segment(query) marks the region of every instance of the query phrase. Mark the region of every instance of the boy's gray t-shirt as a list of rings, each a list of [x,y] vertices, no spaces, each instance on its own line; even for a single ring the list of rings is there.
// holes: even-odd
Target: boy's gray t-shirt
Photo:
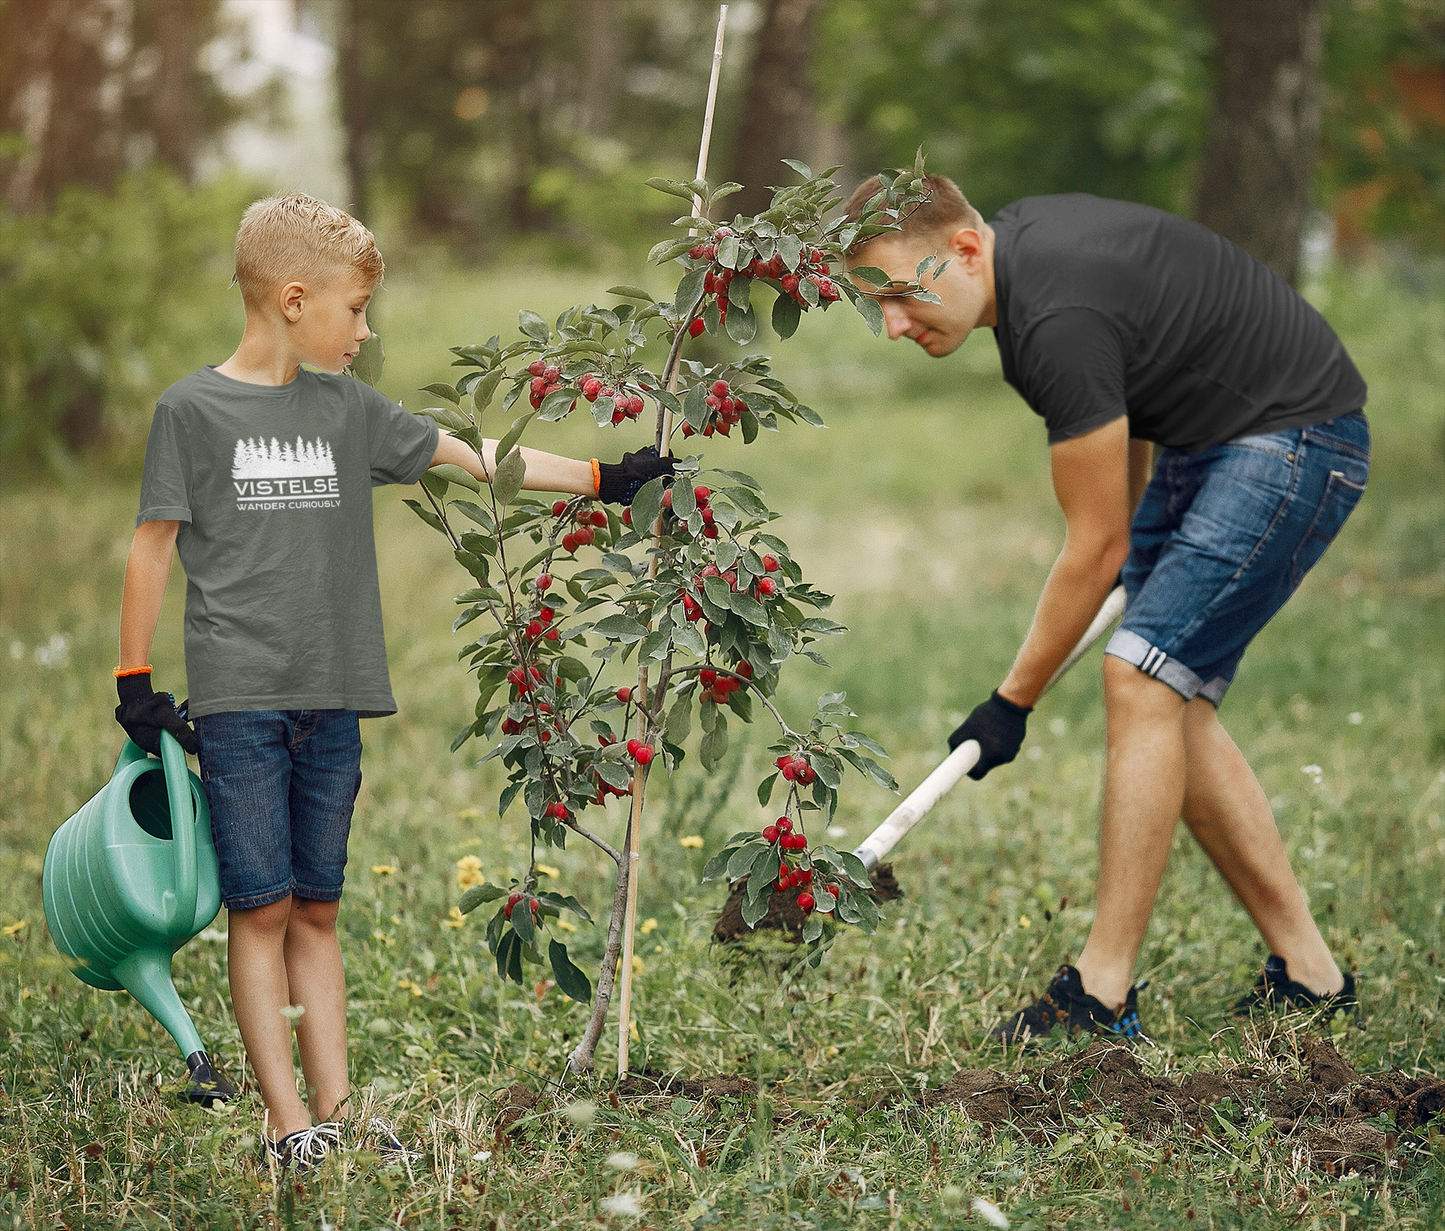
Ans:
[[[159,399],[148,439],[137,524],[165,519],[181,521],[176,545],[188,579],[184,636],[191,717],[236,710],[353,709],[372,717],[396,712],[387,668],[373,532],[371,487],[419,480],[435,453],[439,430],[431,418],[416,416],[351,376],[302,371],[284,387],[237,382],[208,366],[171,386]]]

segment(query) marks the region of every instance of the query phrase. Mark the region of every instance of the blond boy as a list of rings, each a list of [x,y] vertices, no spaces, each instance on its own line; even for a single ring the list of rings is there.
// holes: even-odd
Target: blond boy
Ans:
[[[266,1107],[266,1150],[281,1163],[313,1164],[344,1140],[338,1116],[349,1095],[343,966],[336,926],[353,804],[361,781],[359,718],[392,715],[372,528],[372,486],[416,482],[430,466],[451,462],[486,480],[496,442],[486,441],[483,455],[342,372],[369,337],[366,310],[384,269],[372,235],[357,219],[314,198],[295,193],[254,203],[243,216],[236,243],[236,274],[246,309],[245,333],[232,357],[182,379],[160,397],[148,440],[137,527],[127,564],[121,616],[117,719],[139,745],[156,752],[161,728],[200,756],[229,922],[229,977],[235,1016]],[[628,501],[642,481],[672,469],[648,450],[613,466],[525,450],[527,488]],[[174,546],[187,573],[185,644],[189,703],[180,713],[169,694],[152,692],[148,662]],[[388,1126],[375,1123],[362,1128],[382,1150],[402,1150]],[[228,1095],[229,1083],[192,1057],[193,1077]],[[292,1020],[310,1105],[299,1097],[292,1057]]]

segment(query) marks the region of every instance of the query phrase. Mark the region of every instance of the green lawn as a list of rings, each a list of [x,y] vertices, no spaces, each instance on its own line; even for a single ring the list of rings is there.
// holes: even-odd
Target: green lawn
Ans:
[[[586,1011],[553,992],[499,983],[474,920],[452,927],[457,859],[476,854],[494,882],[526,867],[525,822],[495,817],[499,775],[446,748],[475,700],[449,628],[464,575],[390,488],[377,491],[375,513],[397,717],[369,723],[342,923],[350,984],[354,1081],[425,1151],[411,1176],[355,1164],[279,1190],[256,1164],[259,1102],[250,1095],[218,1114],[175,1105],[164,1085],[182,1069],[169,1040],[127,997],[91,991],[74,979],[44,933],[39,871],[50,832],[104,783],[119,747],[111,683],[120,583],[134,508],[133,458],[62,486],[10,481],[0,498],[0,799],[0,1227],[225,1227],[858,1226],[981,1227],[972,1198],[993,1200],[1019,1226],[1430,1226],[1445,1218],[1445,1148],[1437,1135],[1402,1174],[1340,1180],[1299,1165],[1287,1140],[1234,1151],[1222,1134],[1128,1137],[1108,1113],[1081,1120],[1061,1144],[980,1126],[953,1109],[901,1112],[879,1099],[941,1084],[961,1068],[1038,1068],[983,1043],[986,1029],[1081,947],[1090,922],[1102,732],[1097,649],[1038,709],[1021,759],[979,784],[964,782],[896,852],[904,889],[875,938],[845,934],[817,971],[794,970],[781,944],[724,953],[709,943],[721,890],[697,885],[702,862],[737,828],[753,828],[766,728],[740,739],[712,779],[689,762],[671,784],[656,774],[645,833],[634,1063],[694,1078],[734,1073],[763,1081],[763,1098],[611,1104],[615,1030],[571,1119],[544,1102],[505,1140],[494,1139],[495,1098],[518,1080],[535,1093],[556,1076]],[[1335,1033],[1356,1068],[1445,1076],[1445,646],[1442,483],[1445,479],[1445,307],[1365,270],[1312,291],[1369,379],[1376,462],[1369,492],[1335,546],[1247,655],[1221,716],[1262,779],[1318,919],[1361,986],[1364,1027]],[[826,645],[833,669],[796,664],[779,697],[784,713],[806,716],[819,692],[843,688],[906,791],[940,758],[948,731],[1005,673],[1063,531],[1049,486],[1041,424],[1001,382],[988,333],[944,363],[873,339],[843,307],[773,347],[778,370],[831,425],[709,447],[708,460],[756,474],[811,580],[834,593],[849,634]],[[1263,959],[1256,933],[1182,830],[1141,961],[1145,1070],[1162,1077],[1249,1060],[1280,1073],[1295,1063],[1266,1028],[1236,1029],[1224,1014]],[[394,272],[379,309],[389,357],[384,390],[417,406],[415,387],[447,375],[445,347],[512,330],[520,305],[554,311],[610,282],[538,270],[483,273]],[[212,1052],[237,1076],[244,1065],[225,987],[224,944],[202,937],[177,956],[176,979]],[[579,845],[555,858],[567,885],[599,914],[610,900],[609,866]],[[571,422],[528,443],[611,458],[643,441],[640,427],[609,436]],[[177,568],[153,659],[159,686],[184,691]],[[892,807],[895,798],[854,778],[836,820],[851,846]],[[594,974],[602,937],[583,929],[574,940]],[[634,1192],[641,1220],[598,1202]],[[623,812],[614,802],[602,828],[619,842]]]

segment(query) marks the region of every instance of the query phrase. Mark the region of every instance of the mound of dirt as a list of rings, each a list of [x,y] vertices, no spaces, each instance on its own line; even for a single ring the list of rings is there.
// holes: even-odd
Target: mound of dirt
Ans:
[[[748,878],[742,878],[734,883],[713,930],[714,939],[720,943],[729,943],[747,938],[754,930],[780,930],[791,943],[801,943],[801,933],[806,917],[796,904],[797,893],[773,891],[767,912],[752,929],[743,920],[742,909]],[[894,875],[891,863],[878,864],[871,874],[871,896],[877,901],[890,901],[902,897],[902,891]]]
[[[1420,1129],[1445,1108],[1445,1081],[1394,1073],[1360,1076],[1328,1041],[1307,1041],[1302,1051],[1305,1079],[1248,1066],[1196,1072],[1177,1082],[1145,1075],[1136,1055],[1127,1047],[1103,1041],[1049,1064],[1031,1078],[974,1069],[962,1070],[944,1084],[917,1096],[924,1107],[959,1106],[969,1118],[990,1126],[1013,1126],[1040,1144],[1058,1138],[1071,1117],[1109,1112],[1135,1134],[1154,1133],[1180,1123],[1203,1135],[1223,1132],[1214,1108],[1228,1099],[1240,1110],[1258,1106],[1280,1136],[1298,1140],[1316,1168],[1333,1172],[1374,1170],[1388,1163],[1399,1138],[1366,1121],[1390,1111],[1401,1134]]]
[[[633,1071],[617,1085],[617,1093],[622,1097],[667,1096],[673,1098],[681,1097],[697,1102],[710,1098],[726,1097],[737,1098],[754,1095],[757,1089],[755,1082],[747,1078],[726,1075],[703,1078],[687,1078],[647,1068],[640,1071]]]

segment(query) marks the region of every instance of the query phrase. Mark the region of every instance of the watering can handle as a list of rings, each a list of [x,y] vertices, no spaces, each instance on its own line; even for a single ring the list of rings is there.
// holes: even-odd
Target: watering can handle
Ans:
[[[160,733],[161,759],[165,778],[171,821],[174,870],[175,913],[171,921],[175,935],[189,935],[194,921],[198,889],[197,861],[195,839],[195,814],[190,775],[183,750],[173,736],[162,729]]]

